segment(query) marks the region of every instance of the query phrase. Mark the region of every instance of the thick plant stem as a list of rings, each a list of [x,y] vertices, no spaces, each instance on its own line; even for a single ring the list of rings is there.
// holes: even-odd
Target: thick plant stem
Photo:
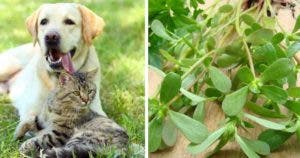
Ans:
[[[174,43],[169,49],[168,47],[168,51],[169,51],[175,47],[177,44],[178,46],[178,42],[179,44],[182,40],[190,35],[190,34],[191,33],[187,34],[180,38],[175,42]]]
[[[237,12],[237,18],[235,22],[235,24],[236,30],[239,35],[240,36],[241,36],[243,40],[243,44],[246,50],[246,53],[247,55],[250,68],[251,71],[254,77],[255,77],[255,71],[253,62],[252,58],[251,53],[246,42],[243,34],[240,28],[240,21],[239,21],[241,9],[243,0],[240,0],[238,5]]]
[[[237,17],[235,21],[236,30],[239,35],[241,36],[242,34],[241,30],[239,26],[240,24],[240,19],[239,21],[240,17],[242,4],[243,0],[239,0],[239,4],[238,2],[236,17]]]
[[[246,50],[247,55],[250,68],[251,71],[254,77],[255,77],[255,71],[253,62],[252,58],[251,53],[246,42],[244,38],[243,39],[243,43]]]
[[[210,52],[209,52],[202,57],[195,63],[194,63],[188,71],[182,75],[181,79],[183,80],[184,79],[191,73],[192,73],[195,68],[197,68],[201,63],[202,65],[202,63],[206,57],[207,57],[213,53],[213,51],[212,51]]]

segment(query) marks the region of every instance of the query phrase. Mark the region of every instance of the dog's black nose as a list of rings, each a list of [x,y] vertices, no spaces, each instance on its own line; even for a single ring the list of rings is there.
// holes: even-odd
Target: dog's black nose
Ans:
[[[48,32],[50,33],[46,34],[45,39],[46,45],[49,46],[57,46],[59,43],[60,39],[60,35],[56,32]]]

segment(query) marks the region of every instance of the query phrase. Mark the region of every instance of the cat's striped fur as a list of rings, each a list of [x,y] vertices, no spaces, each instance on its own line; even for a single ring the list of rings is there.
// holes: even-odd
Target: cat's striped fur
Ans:
[[[56,157],[63,158],[74,157],[71,155],[76,155],[76,157],[89,157],[89,154],[101,152],[105,148],[113,148],[122,151],[126,150],[128,140],[128,136],[123,128],[111,120],[104,116],[99,115],[90,110],[88,106],[93,99],[96,92],[96,86],[91,81],[94,74],[92,71],[88,73],[76,73],[72,75],[65,73],[63,73],[59,76],[60,86],[50,95],[42,113],[34,120],[30,123],[28,123],[19,128],[16,134],[16,137],[20,138],[28,131],[37,131],[36,136],[24,142],[19,149],[21,153],[28,154],[33,150],[36,152],[41,151],[44,157]]]

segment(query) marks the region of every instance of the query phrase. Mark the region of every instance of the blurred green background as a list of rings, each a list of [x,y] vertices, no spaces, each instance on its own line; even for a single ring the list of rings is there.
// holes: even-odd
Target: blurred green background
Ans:
[[[102,72],[101,81],[101,95],[102,105],[108,116],[127,129],[132,142],[144,146],[144,54],[144,0],[75,0],[74,2],[82,4],[86,6],[105,19],[106,25],[104,33],[93,42],[97,50]],[[43,3],[49,3],[62,2],[58,0],[42,0],[38,1],[30,0],[0,0],[0,52],[13,47],[29,42],[32,40],[27,31],[25,25],[25,19]],[[5,96],[0,96],[0,158],[20,157],[18,150],[19,143],[13,140],[13,134],[18,118],[14,110]]]

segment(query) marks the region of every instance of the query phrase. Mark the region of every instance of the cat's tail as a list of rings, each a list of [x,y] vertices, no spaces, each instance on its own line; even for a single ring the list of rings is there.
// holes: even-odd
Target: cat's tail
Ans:
[[[89,158],[90,156],[96,154],[89,149],[85,149],[81,147],[75,147],[71,148],[63,147],[56,147],[58,148],[54,148],[47,150],[43,151],[41,155],[41,158],[74,158],[72,157],[81,158]]]
[[[96,153],[100,150],[96,151],[93,149],[88,149],[80,147],[69,148],[65,147],[60,147],[58,148],[53,148],[42,152],[40,156],[42,158],[83,158],[96,157],[94,156],[100,155],[105,157],[109,157],[122,158],[126,156],[126,149],[120,150],[108,151],[110,150],[104,151],[102,149],[101,153]],[[105,153],[106,152],[108,153]]]

